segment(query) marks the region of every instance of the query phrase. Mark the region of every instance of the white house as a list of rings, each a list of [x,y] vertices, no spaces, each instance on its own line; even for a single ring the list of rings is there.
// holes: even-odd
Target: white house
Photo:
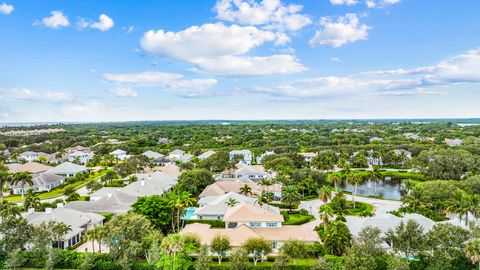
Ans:
[[[115,151],[110,152],[110,155],[112,155],[119,160],[124,160],[128,158],[130,156],[128,156],[126,151],[120,149],[116,149]]]
[[[46,208],[44,212],[36,212],[32,209],[29,210],[25,217],[29,225],[37,226],[51,222],[49,221],[61,222],[69,226],[70,230],[65,234],[59,242],[52,243],[53,247],[63,249],[70,247],[80,242],[83,234],[87,231],[98,226],[102,226],[105,218],[101,215],[94,213],[88,213],[66,208],[60,202],[55,209],[50,208]]]
[[[83,172],[87,172],[88,170],[85,166],[76,164],[69,162],[65,162],[61,164],[50,169],[45,172],[58,175],[66,177],[72,177],[78,174]]]
[[[211,156],[215,154],[215,152],[210,150],[208,151],[207,151],[198,156],[198,157],[200,160],[204,160]]]
[[[70,162],[78,162],[82,164],[86,164],[88,162],[92,159],[94,154],[92,152],[86,151],[73,151],[75,152],[68,153],[67,156],[67,160]]]
[[[28,162],[32,162],[38,160],[39,157],[43,157],[48,160],[52,157],[48,154],[43,152],[25,151],[18,156],[19,160],[25,160]]]
[[[269,175],[265,170],[262,165],[244,165],[238,169],[234,172],[234,176],[235,178],[239,178],[246,177],[256,182],[269,178]]]
[[[459,139],[445,139],[445,143],[449,146],[461,146],[463,144],[463,140]]]
[[[266,158],[266,156],[275,154],[275,152],[273,151],[267,151],[265,152],[261,155],[256,157],[256,160],[257,164],[263,164],[263,160],[265,156]]]
[[[232,160],[236,157],[234,156],[242,156],[242,158],[241,162],[245,164],[249,165],[252,163],[253,159],[253,155],[251,151],[249,150],[234,150],[229,152],[229,156],[230,160]]]
[[[65,177],[50,173],[41,173],[32,175],[33,186],[28,184],[24,185],[23,190],[20,183],[12,186],[13,194],[22,194],[22,190],[25,195],[29,189],[33,189],[37,192],[45,191],[49,191],[54,188],[64,183],[64,178]]]
[[[185,151],[177,149],[169,153],[168,158],[172,160],[174,160],[178,159],[182,156],[185,155]]]
[[[311,163],[313,160],[317,155],[316,153],[310,152],[303,152],[298,154],[301,155],[304,159],[306,162]]]
[[[186,153],[188,154],[185,154],[179,157],[177,160],[184,163],[186,162],[190,162],[193,158],[194,156],[190,154]]]
[[[142,155],[147,157],[147,158],[155,160],[158,159],[165,157],[165,155],[161,154],[160,153],[149,150],[148,150],[141,154]]]

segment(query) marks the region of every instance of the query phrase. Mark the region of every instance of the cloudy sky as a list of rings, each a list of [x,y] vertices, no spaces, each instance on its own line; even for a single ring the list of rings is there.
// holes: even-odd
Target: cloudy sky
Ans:
[[[255,0],[141,1],[92,1],[0,0],[0,122],[162,120],[197,119],[303,119],[480,117],[480,0]]]

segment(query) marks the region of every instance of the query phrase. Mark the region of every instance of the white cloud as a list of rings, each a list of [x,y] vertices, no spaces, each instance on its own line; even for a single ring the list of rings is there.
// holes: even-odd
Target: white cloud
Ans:
[[[1,3],[3,4],[0,4],[0,13],[3,14],[9,14],[13,12],[14,11],[14,7],[15,6],[4,3]]]
[[[259,87],[255,87],[250,91],[275,96],[300,97],[320,97],[331,96],[362,95],[400,96],[423,95],[433,95],[439,92],[435,90],[428,90],[431,88],[463,83],[480,83],[480,48],[451,58],[434,65],[409,69],[399,69],[370,71],[343,77],[335,76],[328,76],[302,80],[288,84],[274,85],[270,87],[263,86]]]
[[[337,57],[332,57],[330,60],[330,62],[339,63],[342,61]]]
[[[384,8],[390,5],[392,5],[400,3],[400,0],[366,0],[366,2],[365,2],[368,8]]]
[[[344,5],[351,6],[356,4],[359,2],[356,0],[330,0],[330,3],[333,5]]]
[[[43,18],[41,22],[37,22],[33,24],[35,25],[42,24],[48,27],[57,29],[55,28],[65,27],[70,25],[70,23],[67,17],[60,11],[52,11],[50,17],[47,17]]]
[[[101,31],[107,31],[113,27],[114,25],[114,21],[110,17],[105,14],[101,14],[99,17],[99,21],[97,22],[91,22],[83,18],[80,18],[77,23],[77,27],[81,29],[86,28],[90,28],[97,29]]]
[[[251,76],[273,74],[282,74],[300,72],[306,69],[297,60],[295,57],[288,55],[275,55],[263,57],[259,57],[243,56],[252,49],[269,42],[273,42],[278,44],[282,44],[288,42],[289,38],[281,34],[265,31],[252,26],[241,26],[235,25],[227,26],[221,23],[214,24],[206,24],[199,26],[192,26],[182,31],[176,32],[166,32],[162,30],[155,31],[151,30],[145,33],[141,40],[141,46],[146,52],[163,55],[173,59],[193,64],[196,66],[194,70],[229,76]],[[279,66],[270,66],[266,71],[256,66],[269,63],[276,64]]]
[[[300,13],[304,6],[292,4],[285,5],[279,0],[263,0],[259,2],[252,0],[218,0],[214,10],[217,12],[217,18],[226,21],[247,25],[263,26],[267,29],[274,29],[282,31],[296,31],[312,23],[309,17]]]
[[[22,100],[40,102],[69,102],[74,100],[76,98],[71,94],[66,92],[58,91],[38,91],[32,90],[25,88],[5,88],[0,90],[0,96],[7,97],[5,98],[10,98]]]
[[[108,89],[107,91],[112,94],[116,97],[138,97],[138,93],[135,91],[130,87],[122,87],[120,88]]]
[[[344,16],[340,17],[335,21],[328,17],[323,17],[320,22],[323,27],[322,29],[316,31],[315,35],[309,42],[310,46],[314,47],[321,45],[329,45],[336,48],[351,42],[368,39],[368,31],[372,27],[360,23],[357,14],[349,13]]]
[[[213,79],[183,79],[183,74],[160,72],[147,72],[134,73],[114,74],[109,73],[102,76],[106,81],[123,84],[144,85],[160,85],[168,88],[177,89],[203,89],[211,87],[217,84],[217,80]]]
[[[90,27],[102,31],[106,31],[113,27],[114,25],[114,21],[109,17],[105,14],[101,14],[99,17],[99,21],[91,24]]]

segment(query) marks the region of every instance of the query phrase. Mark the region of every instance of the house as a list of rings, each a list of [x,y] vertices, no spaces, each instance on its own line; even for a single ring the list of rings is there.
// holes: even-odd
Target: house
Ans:
[[[259,195],[264,189],[269,191],[274,194],[274,200],[278,200],[281,196],[281,192],[282,184],[275,184],[265,187],[263,187],[258,184],[247,178],[239,179],[219,179],[214,183],[207,186],[202,192],[199,196],[199,198],[210,196],[217,196],[232,192],[240,193],[241,189],[246,185],[250,187],[253,196]]]
[[[232,160],[237,156],[241,156],[242,158],[241,162],[245,164],[249,165],[252,163],[253,159],[253,155],[251,151],[249,150],[234,150],[229,152],[229,156],[230,160]]]
[[[166,157],[160,157],[162,158],[158,158],[154,160],[153,159],[153,163],[154,163],[158,165],[164,166],[169,165],[175,163],[172,160]]]
[[[63,236],[59,242],[52,243],[55,248],[66,249],[80,242],[83,234],[87,231],[98,226],[102,226],[105,218],[101,215],[93,213],[88,213],[66,208],[63,207],[63,204],[58,204],[56,209],[46,208],[44,212],[36,212],[32,209],[29,210],[25,217],[29,225],[38,226],[52,221],[64,223],[69,226],[70,230]]]
[[[33,162],[38,160],[38,158],[42,157],[48,159],[46,160],[50,160],[51,159],[51,155],[48,154],[43,152],[26,151],[20,154],[19,153],[18,159],[21,160],[25,160],[28,162]]]
[[[384,139],[379,137],[373,137],[369,139],[370,144],[371,143],[376,142],[384,142]]]
[[[105,187],[95,192],[90,195],[90,201],[83,202],[79,201],[70,202],[64,207],[86,212],[102,212],[118,214],[125,213],[130,209],[132,204],[136,201],[138,197],[157,195],[161,195],[172,188],[178,181],[176,177],[162,172],[153,172],[155,173],[135,174],[127,177],[126,180],[132,176],[136,176],[138,180],[120,188],[116,187]]]
[[[72,177],[80,173],[87,172],[88,172],[88,170],[85,166],[76,164],[69,162],[65,162],[61,164],[50,169],[45,172],[49,173],[54,174],[66,177]]]
[[[185,151],[177,149],[169,153],[168,158],[172,160],[174,160],[178,159],[182,156],[185,155]]]
[[[234,177],[237,178],[247,177],[253,181],[258,182],[262,180],[270,178],[270,177],[269,173],[267,173],[262,165],[244,165],[237,169],[234,173]]]
[[[201,198],[198,202],[199,207],[195,209],[195,212],[191,219],[208,220],[216,219],[221,220],[224,218],[226,212],[229,207],[228,202],[233,200],[237,204],[242,203],[246,203],[254,205],[258,205],[257,199],[250,197],[234,192],[230,192],[225,194],[217,196],[209,196]],[[261,206],[266,208],[277,213],[280,213],[278,208],[264,204],[265,205]]]
[[[280,214],[258,206],[246,203],[241,203],[233,207],[229,207],[225,213],[223,220],[226,225],[224,229],[214,229],[208,224],[195,223],[186,225],[180,234],[194,234],[198,236],[202,245],[210,246],[215,236],[220,235],[228,237],[232,247],[236,248],[241,247],[249,238],[262,238],[270,242],[274,253],[278,252],[283,243],[289,240],[297,240],[309,243],[314,243],[319,241],[319,237],[316,232],[303,226],[287,225],[283,225],[284,217]]]
[[[403,156],[409,159],[412,158],[412,153],[406,150],[402,149],[394,149],[393,152],[398,156]]]
[[[176,160],[183,163],[190,162],[193,158],[194,156],[190,154],[185,154],[181,156]]]
[[[204,160],[215,154],[215,152],[210,150],[208,151],[207,151],[198,156],[198,157],[200,160]]]
[[[50,166],[35,162],[27,162],[27,163],[16,165],[18,166],[12,166],[12,169],[11,167],[10,172],[14,173],[17,172],[27,172],[32,174],[36,174],[44,172],[52,168],[51,166]]]
[[[463,140],[459,139],[445,139],[445,143],[449,146],[454,146],[452,147],[461,146],[463,144]]]
[[[256,160],[257,164],[263,164],[263,160],[265,156],[266,158],[266,156],[275,154],[275,152],[273,151],[267,151],[265,152],[261,155],[256,157]]]
[[[418,140],[422,138],[422,137],[417,134],[411,133],[404,133],[403,136],[409,139],[411,139]]]
[[[317,155],[316,153],[310,152],[303,152],[298,154],[301,155],[304,159],[306,162],[311,163],[313,160]]]
[[[148,150],[141,154],[142,155],[147,157],[147,158],[155,160],[158,159],[165,157],[165,155],[161,154],[160,153],[149,150]]]
[[[75,152],[67,153],[67,160],[70,162],[77,162],[83,164],[85,164],[89,162],[93,157],[93,152],[87,151],[73,151]]]
[[[12,190],[13,190],[13,194],[22,194],[22,191],[25,195],[29,189],[33,189],[37,192],[45,191],[49,191],[54,188],[63,184],[64,182],[64,177],[55,174],[47,173],[41,173],[37,174],[33,174],[31,179],[34,185],[26,184],[24,185],[23,190],[20,183],[11,186]]]
[[[113,151],[108,154],[115,156],[114,157],[119,160],[124,160],[128,158],[130,156],[128,156],[126,151],[119,149],[117,149]]]

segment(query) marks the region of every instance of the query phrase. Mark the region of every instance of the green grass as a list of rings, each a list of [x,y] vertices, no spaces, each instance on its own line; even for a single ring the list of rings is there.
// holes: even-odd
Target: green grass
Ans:
[[[39,193],[38,197],[42,200],[53,199],[62,196],[64,191],[64,186],[60,186],[60,187],[55,188],[48,192]],[[84,180],[80,181],[70,184],[72,186],[77,190],[85,186],[89,181],[94,180],[99,178],[103,175],[105,171],[104,170],[100,170],[95,172],[88,177]],[[6,200],[10,202],[16,203],[21,202],[21,195],[10,195],[5,197]]]
[[[381,169],[379,170],[383,177],[390,177],[400,179],[409,179],[422,181],[427,180],[426,176],[420,173],[404,171],[386,171]],[[353,171],[357,172],[364,177],[368,177],[368,174],[372,171],[360,170],[355,170]],[[342,171],[338,172],[336,172],[332,173],[344,178],[346,177],[345,173]]]

